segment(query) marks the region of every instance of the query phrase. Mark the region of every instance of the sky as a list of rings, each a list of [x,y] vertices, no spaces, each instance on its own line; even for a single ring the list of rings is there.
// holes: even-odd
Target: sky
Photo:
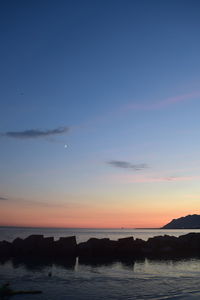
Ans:
[[[200,2],[196,0],[55,0],[1,0],[0,5],[0,189],[0,225],[11,226],[76,227],[112,228],[161,227],[173,219],[190,214],[200,214],[200,141],[199,137],[200,129],[200,37]]]

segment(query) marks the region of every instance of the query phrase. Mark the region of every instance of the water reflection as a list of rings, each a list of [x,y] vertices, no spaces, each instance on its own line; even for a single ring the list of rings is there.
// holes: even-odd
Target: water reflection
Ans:
[[[5,259],[0,259],[0,285],[8,281],[17,290],[24,290],[33,289],[42,290],[43,293],[40,299],[48,300],[57,299],[62,300],[69,299],[73,300],[82,299],[86,300],[91,299],[95,299],[99,300],[106,299],[137,299],[190,299],[189,295],[198,295],[196,299],[200,299],[199,285],[200,269],[200,259],[160,259],[156,258],[152,259],[122,259],[96,258],[90,259],[86,258],[76,259],[65,259],[29,258],[20,257],[7,260]],[[32,300],[32,296],[29,298],[24,298]]]
[[[55,266],[60,267],[66,269],[74,270],[76,262],[76,258],[64,259],[57,258],[55,259],[47,258],[19,257],[14,257],[10,259],[2,259],[0,260],[0,264],[3,265],[8,262],[10,262],[14,270],[15,269],[22,267],[24,267],[27,271],[31,271],[33,272],[38,271],[42,271],[41,272],[47,268],[52,268],[50,267]]]
[[[106,258],[96,257],[91,259],[89,258],[82,257],[80,258],[79,258],[78,262],[80,266],[90,266],[94,268],[101,267],[112,267],[117,264],[120,264],[122,268],[133,270],[134,268],[135,260],[127,258],[121,259],[116,259]]]
[[[134,269],[135,260],[127,258],[121,259],[101,258],[103,257],[83,258],[83,257],[78,259],[74,258],[70,258],[66,259],[60,258],[52,259],[47,257],[47,258],[41,257],[43,258],[35,257],[14,257],[10,259],[0,259],[0,265],[5,265],[6,263],[10,263],[13,269],[17,269],[21,267],[25,268],[28,271],[36,272],[37,271],[41,272],[48,268],[52,268],[53,266],[65,269],[75,270],[75,266],[77,265],[82,266],[91,266],[92,268],[103,267],[111,267],[111,268],[116,264],[120,264],[122,268],[124,268],[132,270]],[[144,262],[144,260],[140,260],[140,262]],[[136,261],[139,262],[139,260]]]
[[[8,263],[15,270],[21,268],[23,268],[28,271],[35,272],[42,272],[55,267],[60,269],[69,270],[75,271],[77,266],[84,268],[84,267],[99,268],[116,269],[114,268],[125,269],[131,271],[139,272],[139,270],[143,272],[155,271],[161,273],[157,271],[159,270],[165,273],[166,269],[172,268],[177,271],[177,269],[183,270],[184,269],[191,269],[194,271],[199,270],[200,264],[200,258],[180,259],[175,258],[171,259],[162,259],[158,258],[144,259],[132,259],[126,258],[120,259],[116,259],[97,257],[90,258],[82,257],[78,259],[74,258],[65,258],[67,259],[59,258],[48,258],[18,257],[14,257],[10,259],[2,258],[0,260],[0,265],[4,266]]]

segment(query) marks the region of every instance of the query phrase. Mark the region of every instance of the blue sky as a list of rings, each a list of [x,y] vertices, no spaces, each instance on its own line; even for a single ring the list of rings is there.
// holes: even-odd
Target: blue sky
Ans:
[[[161,226],[166,220],[183,214],[199,212],[199,150],[200,72],[199,1],[146,1],[22,1],[1,1],[0,6],[1,43],[0,50],[1,67],[0,114],[1,119],[0,136],[1,157],[0,194],[2,210],[2,224],[57,226],[134,226]],[[22,222],[25,212],[15,213],[28,205],[26,212],[30,220]],[[36,213],[41,212],[41,220],[33,221]],[[59,210],[61,206],[63,215],[59,223]],[[48,208],[56,209],[54,218]],[[106,217],[103,225],[101,216]],[[123,216],[119,223],[120,211]],[[77,209],[80,213],[75,216]],[[71,210],[68,214],[69,205]]]

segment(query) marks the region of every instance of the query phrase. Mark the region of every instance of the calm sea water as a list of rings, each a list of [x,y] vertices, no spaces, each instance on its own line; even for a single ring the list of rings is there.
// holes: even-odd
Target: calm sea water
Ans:
[[[173,230],[151,229],[93,229],[71,228],[39,228],[17,227],[0,227],[0,240],[13,241],[17,237],[24,238],[31,234],[42,234],[46,237],[49,236],[53,236],[56,240],[63,236],[70,236],[75,235],[77,239],[77,242],[81,242],[86,241],[90,238],[93,237],[99,238],[103,238],[107,237],[111,239],[116,240],[123,237],[132,236],[135,238],[140,238],[146,240],[151,237],[161,235],[165,235],[165,234],[169,235],[178,236],[185,234],[192,231],[190,230],[183,229],[179,230]],[[200,229],[198,229],[191,232],[198,232],[200,233]]]
[[[131,261],[96,262],[90,263],[83,261],[77,259],[73,261],[60,261],[52,262],[44,260],[27,261],[16,259],[5,261],[0,261],[0,284],[8,281],[15,290],[41,290],[44,292],[39,295],[19,295],[14,297],[15,300],[21,299],[27,300],[32,299],[59,300],[95,300],[124,299],[128,300],[133,299],[200,299],[200,260],[196,258],[191,259],[171,260],[150,260],[150,259]],[[61,236],[65,236],[76,235],[78,242],[85,241],[92,237],[108,237],[115,240],[122,237],[129,236],[139,237],[145,240],[153,236],[166,234],[178,236],[192,231],[185,230],[152,230],[102,229],[55,229],[33,228],[5,228],[0,228],[0,240],[5,239],[11,241],[18,236],[23,238],[31,234],[44,234],[44,236],[54,236],[56,240]],[[52,272],[52,277],[48,277],[48,272]],[[195,230],[195,232],[200,232],[200,230]]]

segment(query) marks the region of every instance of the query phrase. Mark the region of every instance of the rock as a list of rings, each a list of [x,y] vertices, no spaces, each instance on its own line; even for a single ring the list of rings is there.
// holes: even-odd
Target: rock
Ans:
[[[134,240],[135,239],[131,236],[132,237],[127,237],[118,239],[118,243],[121,245],[125,245],[132,244]]]
[[[0,244],[0,257],[9,257],[11,255],[12,247],[11,243],[6,241],[1,241]]]
[[[179,243],[178,238],[173,236],[163,235],[165,236],[158,236],[151,238],[149,238],[143,250],[146,256],[159,256],[157,257],[164,256],[175,256],[179,253],[181,253],[181,251]]]
[[[31,235],[29,236],[23,240],[23,243],[24,251],[23,251],[25,255],[34,255],[39,254],[40,246],[44,238],[43,235]]]
[[[133,253],[134,257],[140,258],[144,257],[144,253],[143,250],[146,244],[146,242],[144,240],[136,238],[135,242],[134,240],[134,244]]]
[[[87,242],[82,242],[78,244],[78,256],[80,257],[84,256],[85,257],[92,257],[93,253],[92,255],[92,249],[91,245]]]
[[[77,244],[75,236],[67,237],[61,237],[58,241],[54,241],[54,237],[48,237],[44,238],[43,235],[32,235],[24,239],[17,238],[11,243],[4,241],[0,241],[0,258],[4,259],[12,256],[21,259],[28,259],[29,261],[33,261],[33,257],[44,260],[46,258],[52,260],[60,258],[63,260],[69,260],[71,265],[74,265],[75,258],[78,256],[84,260],[89,260],[94,259],[94,261],[110,261],[118,259],[123,260],[148,257],[165,257],[172,256],[177,258],[185,256],[195,256],[200,255],[200,233],[191,233],[177,237],[167,235],[150,238],[146,241],[139,239],[134,240],[134,237],[129,237],[118,239],[118,241],[114,241],[107,238],[100,239],[92,238],[85,242]]]
[[[76,237],[74,236],[70,236],[72,237],[61,237],[58,241],[54,242],[54,253],[55,255],[68,256],[77,256],[77,249]]]
[[[31,235],[24,239],[24,242],[34,243],[38,243],[44,239],[44,236],[42,235],[33,235],[35,234]]]
[[[80,243],[78,246],[78,254],[81,256],[93,257],[93,256],[97,257],[98,256],[106,257],[115,256],[116,254],[117,245],[117,241],[113,241],[107,238],[99,239],[95,238],[91,238],[86,242],[84,243]]]
[[[53,237],[49,237],[45,238],[41,235],[31,235],[25,239],[17,238],[12,242],[12,251],[13,255],[18,256],[24,255],[47,256],[52,256],[54,253],[54,239]]]
[[[54,254],[54,238],[52,237],[45,237],[47,238],[43,238],[39,244],[39,246],[37,252],[39,254],[43,256],[44,255],[50,257],[48,256],[53,256]]]
[[[18,255],[16,256],[24,254],[25,251],[24,246],[24,240],[20,238],[16,238],[12,243],[12,254],[14,255]]]
[[[188,233],[188,234],[180,236],[179,237],[178,239],[179,243],[179,248],[181,248],[184,253],[189,254],[194,253],[192,254],[199,255],[200,253],[200,233]]]
[[[124,238],[118,239],[117,249],[117,253],[119,257],[123,256],[127,257],[125,256],[133,256],[134,250],[134,238],[132,237],[128,237]]]

